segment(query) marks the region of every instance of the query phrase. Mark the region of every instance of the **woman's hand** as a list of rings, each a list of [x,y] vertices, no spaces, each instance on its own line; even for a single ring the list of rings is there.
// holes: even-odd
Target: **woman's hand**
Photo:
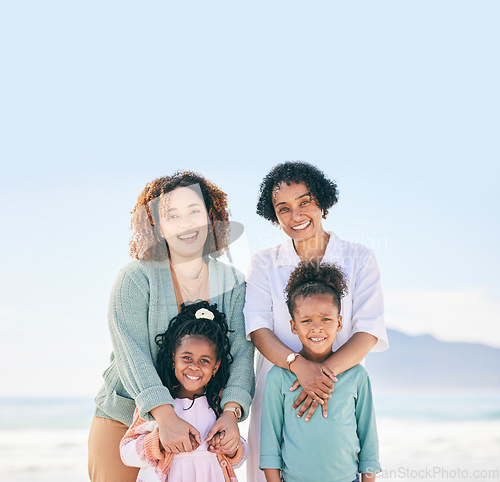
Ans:
[[[151,412],[158,424],[160,441],[165,451],[177,454],[183,452],[189,452],[196,449],[201,443],[201,439],[199,431],[187,422],[178,417],[171,405],[163,405],[152,410]]]
[[[334,383],[337,379],[332,371],[328,368],[318,363],[307,360],[300,356],[290,365],[291,370],[298,377],[290,389],[290,391],[294,391],[301,385],[303,389],[294,402],[293,406],[294,410],[302,404],[297,414],[299,418],[307,411],[305,422],[309,421],[316,409],[319,403],[322,405],[323,415],[326,418],[328,414],[328,410],[326,401],[330,398],[334,388]]]
[[[238,447],[240,440],[240,436],[236,418],[232,412],[223,412],[212,427],[207,436],[206,440],[209,444],[209,451],[217,454],[234,455]]]

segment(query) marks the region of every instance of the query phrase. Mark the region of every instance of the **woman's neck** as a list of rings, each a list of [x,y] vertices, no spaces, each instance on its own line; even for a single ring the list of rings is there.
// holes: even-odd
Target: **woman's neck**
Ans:
[[[171,265],[175,268],[176,272],[180,274],[183,278],[192,279],[196,279],[200,273],[204,263],[203,258],[199,257],[193,258],[189,258],[177,255],[172,253],[170,260]]]
[[[297,254],[303,262],[304,261],[321,260],[324,255],[330,238],[329,234],[322,230],[313,237],[309,239],[303,241],[299,241],[293,240],[294,247]]]

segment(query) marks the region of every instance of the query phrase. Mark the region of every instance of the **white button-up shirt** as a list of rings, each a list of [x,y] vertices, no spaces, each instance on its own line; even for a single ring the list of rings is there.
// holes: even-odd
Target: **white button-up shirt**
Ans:
[[[342,240],[330,231],[330,238],[322,261],[333,262],[340,267],[347,279],[348,294],[341,300],[342,330],[338,333],[333,346],[334,351],[344,344],[355,332],[367,332],[378,338],[378,342],[371,351],[381,351],[388,348],[388,341],[383,314],[384,310],[379,271],[373,251],[360,244]],[[282,342],[293,350],[298,351],[302,348],[298,336],[291,332],[290,323],[291,317],[285,302],[284,290],[291,273],[300,261],[292,242],[291,237],[282,244],[259,252],[253,256],[247,278],[246,300],[244,309],[247,338],[250,333],[261,328],[268,328],[274,332]]]

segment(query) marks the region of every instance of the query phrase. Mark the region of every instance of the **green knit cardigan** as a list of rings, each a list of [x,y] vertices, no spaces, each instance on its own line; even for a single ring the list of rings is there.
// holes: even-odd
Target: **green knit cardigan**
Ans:
[[[110,365],[104,373],[104,383],[96,398],[95,415],[120,421],[128,426],[132,423],[134,410],[137,405],[141,419],[152,420],[151,410],[161,405],[168,404],[174,405],[173,397],[160,380],[155,366],[158,348],[154,340],[157,334],[165,332],[171,319],[178,314],[177,304],[168,259],[163,261],[134,261],[125,266],[119,273],[112,290],[108,316],[113,349]],[[245,296],[245,284],[243,275],[234,268],[211,258],[208,262],[210,304],[216,303],[219,310],[225,313],[230,330],[229,337],[233,362],[230,366],[230,378],[222,395],[221,406],[229,402],[238,402],[242,408],[242,419],[247,417],[254,391],[253,344],[246,340],[243,311]]]

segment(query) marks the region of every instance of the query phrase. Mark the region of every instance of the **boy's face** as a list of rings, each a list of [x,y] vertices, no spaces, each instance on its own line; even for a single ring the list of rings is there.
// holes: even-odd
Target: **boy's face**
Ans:
[[[316,294],[309,296],[296,298],[295,307],[293,314],[293,319],[290,321],[292,333],[297,334],[303,346],[302,354],[309,360],[321,362],[325,360],[331,353],[333,343],[336,337],[337,332],[342,329],[342,318],[339,314],[339,310],[334,302],[332,294]]]

